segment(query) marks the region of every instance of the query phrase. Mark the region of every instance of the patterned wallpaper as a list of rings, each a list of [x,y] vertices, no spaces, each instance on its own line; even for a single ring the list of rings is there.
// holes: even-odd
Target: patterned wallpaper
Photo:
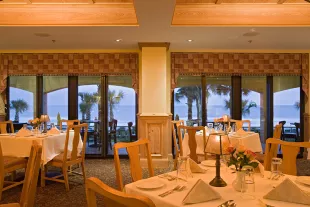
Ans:
[[[133,87],[137,92],[138,88],[138,53],[70,53],[56,53],[50,54],[44,53],[14,54],[4,54],[0,55],[1,71],[1,86],[0,84],[1,94],[6,89],[6,79],[8,75],[100,75],[104,74],[111,75],[131,75],[133,80]]]
[[[177,83],[177,79],[179,75],[200,75],[204,74],[221,75],[233,75],[231,76],[241,75],[302,75],[303,79],[303,89],[307,97],[309,92],[309,54],[265,53],[183,53],[171,53],[171,70],[172,74],[171,83],[171,88],[174,89]]]

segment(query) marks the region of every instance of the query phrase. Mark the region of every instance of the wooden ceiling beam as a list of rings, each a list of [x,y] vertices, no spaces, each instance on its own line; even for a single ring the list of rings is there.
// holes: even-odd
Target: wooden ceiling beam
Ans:
[[[279,4],[267,5],[261,4],[257,5],[249,4],[240,4],[236,5],[232,4],[215,4],[205,5],[189,4],[187,5],[176,5],[172,21],[172,25],[177,26],[310,26],[310,4],[301,4],[287,5]]]
[[[215,4],[221,4],[223,1],[224,0],[216,0]]]
[[[17,5],[7,4],[0,4],[0,26],[138,26],[135,10],[133,5],[127,4],[54,4],[53,6],[44,4],[21,4]]]
[[[286,0],[278,0],[277,4],[281,4],[285,3]]]

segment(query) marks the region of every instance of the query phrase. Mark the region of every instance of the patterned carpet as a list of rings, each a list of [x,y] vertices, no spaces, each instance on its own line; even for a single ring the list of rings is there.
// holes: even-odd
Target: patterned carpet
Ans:
[[[66,192],[64,184],[46,181],[46,187],[43,188],[39,187],[37,188],[36,203],[36,207],[63,207],[82,206],[86,206],[86,199],[82,176],[74,175],[69,176],[70,184],[70,191]],[[112,187],[116,188],[115,177],[114,163],[113,159],[88,159],[86,162],[86,173],[87,177],[97,177],[105,183]],[[4,192],[2,201],[0,203],[2,204],[4,203],[19,202],[20,195],[22,187],[23,186],[19,186]],[[298,175],[306,175],[310,176],[310,160],[298,160],[297,167],[298,165]],[[129,171],[129,164],[128,160],[124,159],[120,161],[121,163],[122,172],[125,184],[131,182]],[[172,163],[171,163],[168,169],[155,169],[155,174],[160,174],[168,171],[173,168]],[[98,206],[103,206],[102,198],[98,198]],[[148,176],[147,171],[145,171],[144,176]]]

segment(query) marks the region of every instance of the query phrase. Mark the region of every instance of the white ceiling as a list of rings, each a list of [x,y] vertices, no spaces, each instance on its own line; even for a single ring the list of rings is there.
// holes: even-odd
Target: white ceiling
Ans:
[[[59,49],[77,50],[82,49],[138,49],[138,42],[171,42],[170,50],[220,49],[277,49],[310,50],[310,27],[256,27],[255,30],[260,33],[257,37],[244,37],[243,34],[250,31],[251,27],[172,27],[171,24],[175,1],[173,0],[135,0],[135,6],[140,27],[0,27],[0,50],[27,50],[36,49],[40,50]],[[34,35],[36,33],[47,33],[52,36],[47,37],[38,37]],[[121,38],[124,41],[118,42],[114,41]],[[187,39],[194,39],[190,44]],[[56,40],[55,44],[51,40]],[[252,43],[247,42],[252,39]]]

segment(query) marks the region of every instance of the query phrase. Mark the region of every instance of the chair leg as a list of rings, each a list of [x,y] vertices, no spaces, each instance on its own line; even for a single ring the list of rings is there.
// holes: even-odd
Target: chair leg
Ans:
[[[69,185],[68,174],[68,170],[67,172],[68,167],[66,166],[64,167],[63,168],[63,173],[65,185],[67,191],[69,191]]]
[[[175,158],[174,161],[174,170],[177,170],[177,158]]]
[[[41,187],[45,187],[45,177],[47,170],[47,166],[42,166],[41,169]]]
[[[85,169],[85,164],[83,160],[80,164],[81,164],[82,168],[82,172],[84,180],[84,184],[86,182],[86,178]]]
[[[4,182],[4,176],[1,176],[0,181],[0,202],[2,198],[2,193]]]
[[[11,174],[11,181],[15,181],[16,177],[16,171],[13,171]]]

